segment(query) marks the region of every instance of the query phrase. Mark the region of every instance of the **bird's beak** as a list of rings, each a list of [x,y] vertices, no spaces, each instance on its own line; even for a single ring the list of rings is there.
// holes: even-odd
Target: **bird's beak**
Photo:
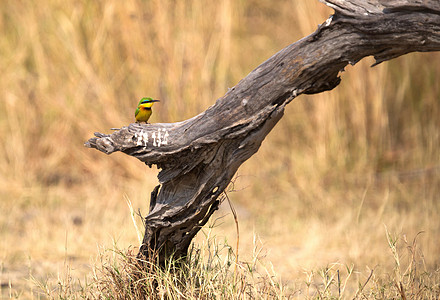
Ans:
[[[151,100],[151,102],[160,102],[160,100]]]

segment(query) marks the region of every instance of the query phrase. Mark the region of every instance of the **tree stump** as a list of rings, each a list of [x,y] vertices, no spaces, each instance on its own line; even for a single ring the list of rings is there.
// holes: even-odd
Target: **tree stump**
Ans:
[[[145,234],[138,256],[150,257],[150,251],[156,251],[162,263],[172,252],[176,258],[185,256],[192,239],[219,206],[219,198],[242,163],[256,153],[265,137],[283,116],[285,106],[300,94],[320,93],[335,88],[341,80],[339,74],[347,64],[353,65],[366,56],[374,55],[377,64],[410,52],[440,50],[440,2],[435,0],[321,0],[335,10],[335,14],[331,16],[312,34],[286,47],[261,64],[204,112],[190,119],[178,123],[131,124],[111,134],[95,133],[95,137],[89,139],[85,146],[97,149],[107,154],[119,151],[137,158],[150,166],[154,164],[162,170],[158,173],[159,184],[151,194],[150,210],[145,219]]]

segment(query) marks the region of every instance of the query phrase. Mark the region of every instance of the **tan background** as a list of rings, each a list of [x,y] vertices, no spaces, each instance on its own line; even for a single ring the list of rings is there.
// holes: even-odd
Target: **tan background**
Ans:
[[[74,277],[82,280],[90,271],[100,253],[115,246],[121,249],[139,245],[126,200],[147,214],[149,193],[157,183],[157,170],[123,154],[105,155],[82,145],[95,131],[106,132],[134,121],[134,108],[142,96],[162,99],[155,107],[151,122],[175,122],[189,118],[203,111],[263,61],[287,45],[313,32],[333,11],[317,1],[270,1],[266,0],[232,1],[49,1],[4,1],[0,7],[0,212],[0,277],[3,295],[35,296],[38,289],[32,279],[56,283],[69,266]],[[240,225],[240,260],[252,259],[255,246],[283,280],[306,280],[303,272],[335,263],[354,266],[360,279],[369,275],[368,268],[377,267],[377,274],[391,272],[394,263],[386,237],[386,228],[399,239],[399,248],[405,260],[405,236],[410,244],[418,232],[423,231],[417,240],[425,262],[421,267],[431,270],[439,267],[440,247],[440,130],[440,57],[438,53],[408,54],[370,69],[373,58],[365,59],[342,74],[342,84],[333,91],[313,96],[300,96],[287,107],[285,116],[265,140],[259,152],[239,169],[234,192],[228,193],[238,212]],[[225,202],[211,221],[212,235],[235,246],[235,226]],[[199,234],[195,241],[202,243],[206,236]]]

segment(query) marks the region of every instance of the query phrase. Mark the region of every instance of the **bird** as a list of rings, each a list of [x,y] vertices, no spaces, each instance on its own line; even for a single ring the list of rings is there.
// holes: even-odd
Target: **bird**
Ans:
[[[154,103],[154,102],[158,102],[161,100],[154,100],[153,98],[145,97],[140,100],[137,108],[135,112],[135,118],[137,123],[143,122],[148,123],[148,121],[152,113],[152,109],[151,109]]]

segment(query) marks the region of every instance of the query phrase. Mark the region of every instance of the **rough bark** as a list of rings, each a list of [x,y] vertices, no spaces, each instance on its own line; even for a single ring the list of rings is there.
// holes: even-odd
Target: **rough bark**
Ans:
[[[257,152],[263,140],[283,115],[285,106],[300,94],[320,93],[335,88],[341,80],[338,75],[348,63],[353,65],[364,57],[373,55],[377,64],[410,52],[440,50],[440,1],[414,0],[405,1],[393,0],[329,0],[324,2],[335,10],[335,14],[331,16],[312,34],[286,47],[261,64],[204,112],[186,121],[174,123],[140,124],[133,123],[109,135],[97,133],[85,145],[108,154],[119,151],[135,157],[149,165],[156,164],[161,170],[158,175],[160,186],[153,191],[149,214],[145,219],[145,236],[139,253],[148,256],[150,250],[158,251],[162,260],[172,251],[177,256],[184,256],[192,239],[218,207],[220,196],[241,164]]]

